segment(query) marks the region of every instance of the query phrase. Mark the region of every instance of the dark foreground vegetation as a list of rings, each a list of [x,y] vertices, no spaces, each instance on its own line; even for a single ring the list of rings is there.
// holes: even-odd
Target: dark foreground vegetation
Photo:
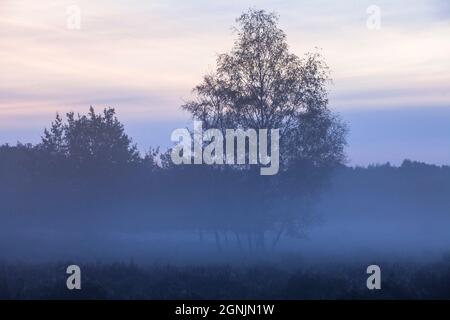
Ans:
[[[398,264],[384,264],[382,271],[382,290],[367,290],[366,285],[367,276],[365,272],[366,265],[326,265],[295,268],[283,268],[271,265],[259,265],[240,267],[227,265],[189,266],[156,265],[145,267],[138,266],[132,263],[96,264],[82,265],[82,290],[67,291],[65,269],[68,263],[41,265],[19,264],[3,264],[0,268],[0,299],[72,299],[76,298],[97,299],[450,299],[450,257],[446,257],[437,262],[419,265],[406,263]]]

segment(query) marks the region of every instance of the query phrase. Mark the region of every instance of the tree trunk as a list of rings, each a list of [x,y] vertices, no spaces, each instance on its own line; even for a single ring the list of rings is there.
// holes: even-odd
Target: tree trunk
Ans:
[[[265,238],[264,231],[262,231],[258,233],[258,247],[262,250],[266,249],[265,248]]]
[[[280,229],[277,234],[275,239],[274,240],[272,244],[272,249],[274,249],[278,243],[280,239],[283,232],[284,232],[285,224],[282,224],[281,228],[280,226]]]
[[[220,237],[219,233],[215,230],[214,232],[216,245],[219,252],[222,251],[221,240],[220,242]]]
[[[252,251],[253,247],[251,235],[251,233],[248,233],[247,236],[249,251]]]
[[[242,251],[243,247],[242,246],[241,240],[238,232],[234,232],[235,234],[238,245],[240,251]]]

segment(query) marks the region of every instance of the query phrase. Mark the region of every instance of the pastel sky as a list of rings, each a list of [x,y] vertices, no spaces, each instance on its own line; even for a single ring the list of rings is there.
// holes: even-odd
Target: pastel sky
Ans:
[[[374,1],[328,1],[233,1],[229,0],[211,1],[76,0],[66,1],[0,0],[0,142],[37,141],[42,130],[52,119],[57,111],[63,113],[70,110],[84,112],[91,105],[99,108],[114,106],[130,134],[143,150],[150,144],[168,145],[171,130],[188,122],[189,116],[180,110],[180,105],[190,97],[192,87],[198,84],[204,74],[214,69],[217,54],[229,51],[234,37],[231,28],[236,17],[251,6],[279,13],[281,28],[285,30],[291,51],[299,55],[319,47],[332,71],[333,83],[330,87],[330,107],[341,114],[350,127],[348,154],[352,165],[390,161],[397,164],[405,157],[439,164],[450,163],[450,0]],[[381,11],[381,28],[373,31],[366,26],[369,5],[377,5]],[[67,29],[68,8],[75,4],[81,11],[81,29]]]

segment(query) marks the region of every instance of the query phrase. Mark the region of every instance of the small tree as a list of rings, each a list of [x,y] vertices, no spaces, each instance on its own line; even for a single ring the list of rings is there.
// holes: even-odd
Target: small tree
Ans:
[[[50,131],[46,128],[44,131],[44,135],[40,138],[42,139],[41,147],[46,151],[53,154],[59,154],[61,155],[65,153],[64,136],[64,127],[63,120],[57,112],[56,116],[55,121],[51,123]]]
[[[88,115],[79,115],[75,116],[74,112],[67,113],[67,122],[64,124],[61,118],[58,114],[55,120],[52,124],[50,130],[45,129],[41,144],[42,149],[65,157],[77,165],[88,165],[93,166],[112,165],[117,166],[130,164],[139,161],[139,155],[136,146],[132,145],[132,141],[124,131],[124,128],[115,115],[115,110],[111,108],[104,109],[103,113],[97,114],[91,106]]]

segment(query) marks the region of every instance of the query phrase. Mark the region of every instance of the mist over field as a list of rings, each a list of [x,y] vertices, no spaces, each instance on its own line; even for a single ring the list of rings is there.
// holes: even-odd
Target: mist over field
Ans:
[[[389,260],[393,261],[413,259],[422,262],[437,260],[449,253],[450,237],[448,230],[449,220],[450,168],[405,161],[401,167],[385,165],[362,168],[341,167],[334,172],[326,189],[322,191],[310,208],[305,209],[305,221],[300,234],[295,236],[285,235],[274,248],[271,243],[275,236],[273,231],[267,231],[266,245],[261,248],[251,247],[245,242],[240,248],[232,229],[218,231],[222,247],[218,248],[214,232],[199,229],[188,220],[167,221],[162,207],[132,206],[118,195],[108,196],[107,205],[89,204],[89,209],[71,210],[68,216],[64,216],[64,209],[54,208],[39,212],[32,207],[19,215],[2,211],[1,240],[1,257],[3,261],[38,262],[49,262],[63,260],[73,260],[86,262],[105,261],[133,261],[143,263],[172,263],[176,264],[221,263],[240,264],[261,261],[276,262],[289,255],[308,263],[322,260],[343,262]],[[213,225],[217,208],[212,204],[205,212],[208,224]],[[21,197],[8,197],[7,201],[27,208],[31,200],[23,201]],[[182,210],[194,212],[198,209],[193,205]],[[169,196],[175,200],[178,194],[174,193]],[[94,194],[100,192],[95,189],[88,192]],[[192,189],[196,185],[193,179]]]

